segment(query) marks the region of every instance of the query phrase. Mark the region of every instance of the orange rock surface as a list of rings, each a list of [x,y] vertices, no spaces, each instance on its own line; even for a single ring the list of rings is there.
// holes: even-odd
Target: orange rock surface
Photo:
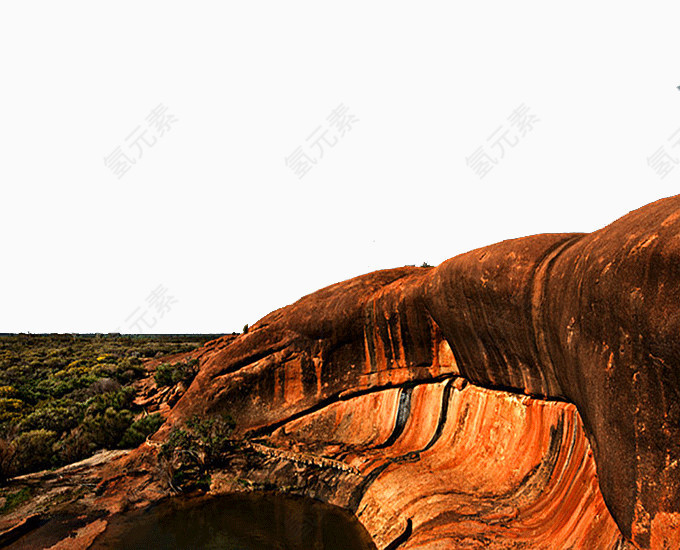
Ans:
[[[249,450],[213,479],[212,493],[234,490],[233,472],[252,485],[264,484],[338,505],[355,512],[380,549],[471,548],[573,549],[678,548],[680,535],[680,195],[652,203],[591,234],[545,234],[506,241],[459,255],[433,268],[406,267],[375,272],[324,288],[264,317],[244,335],[213,341],[193,354],[201,364],[199,375],[168,413],[167,422],[148,445],[107,465],[99,491],[85,507],[118,511],[123,492],[137,506],[156,501],[169,493],[153,467],[157,446],[172,429],[194,415],[231,415]]]
[[[230,413],[242,434],[264,436],[285,429],[291,445],[300,445],[291,426],[321,442],[347,439],[340,458],[356,465],[367,478],[361,486],[365,495],[355,511],[380,541],[389,540],[376,525],[386,517],[412,522],[409,544],[451,536],[465,531],[468,545],[517,540],[541,549],[549,537],[576,537],[573,547],[592,548],[589,537],[604,536],[597,548],[618,544],[615,523],[623,536],[643,549],[658,540],[675,540],[680,509],[680,379],[680,197],[670,197],[639,209],[592,234],[548,234],[515,239],[462,254],[434,268],[407,267],[376,272],[327,287],[265,317],[227,347],[204,356],[201,373],[172,411],[173,422],[192,414]],[[419,386],[459,378],[495,394],[488,397],[480,388],[452,392],[440,438],[428,448],[434,418],[442,407],[437,397],[431,402],[420,392],[443,392],[437,385],[426,391]],[[396,391],[409,392],[407,412],[387,414]],[[414,453],[379,472],[388,456],[402,457]],[[530,404],[497,390],[533,397]],[[340,414],[333,425],[323,414]],[[375,447],[388,431],[391,439]]]

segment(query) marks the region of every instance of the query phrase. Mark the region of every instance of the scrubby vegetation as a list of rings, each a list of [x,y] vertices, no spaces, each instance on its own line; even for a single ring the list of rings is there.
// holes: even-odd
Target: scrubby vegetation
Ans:
[[[199,366],[197,359],[170,364],[164,363],[157,367],[154,377],[155,381],[158,386],[170,386],[180,382],[190,382],[197,375]]]
[[[91,456],[96,450],[138,446],[150,434],[157,430],[162,421],[158,414],[147,414],[134,404],[136,390],[133,383],[148,375],[143,365],[143,359],[191,351],[215,335],[168,336],[74,335],[0,335],[0,484],[9,477],[75,461]],[[159,385],[191,380],[199,367],[196,361],[169,364],[155,373]]]
[[[210,482],[210,469],[220,465],[221,461],[237,444],[231,437],[235,425],[231,417],[219,417],[201,418],[195,415],[181,427],[173,429],[162,447],[159,455],[171,486],[178,491],[183,491],[197,489],[208,489]]]

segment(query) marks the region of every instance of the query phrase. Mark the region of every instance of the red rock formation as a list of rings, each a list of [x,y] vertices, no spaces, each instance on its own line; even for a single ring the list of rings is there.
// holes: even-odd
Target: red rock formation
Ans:
[[[154,467],[156,448],[172,427],[195,415],[229,414],[237,421],[237,433],[250,441],[223,471],[213,474],[212,493],[236,490],[235,478],[255,487],[267,484],[286,491],[308,495],[353,511],[370,532],[379,548],[477,548],[572,549],[678,548],[680,537],[680,195],[648,205],[591,234],[539,235],[506,241],[457,256],[434,268],[407,267],[376,272],[327,287],[268,315],[239,337],[211,342],[194,355],[202,362],[198,377],[170,411],[167,424],[154,436],[155,444],[145,446],[96,472],[79,469],[79,484],[97,479],[97,491],[77,504],[91,535],[102,528],[102,510],[109,513],[155,501],[168,494]]]
[[[477,548],[500,547],[557,548],[613,548],[622,543],[621,534],[606,509],[598,489],[594,463],[575,406],[478,388],[470,385],[459,391],[452,380],[438,383],[427,383],[407,389],[393,389],[366,395],[332,405],[280,428],[271,440],[276,445],[294,445],[337,458],[360,470],[356,491],[334,502],[354,510],[381,549],[400,535],[410,520],[412,534],[400,548]],[[401,431],[396,429],[399,407],[410,411]],[[337,481],[333,497],[338,498]]]
[[[359,445],[368,429],[371,443],[360,455],[366,460],[394,418],[380,412],[395,395],[374,392],[428,382],[459,376],[479,386],[575,404],[594,454],[601,493],[622,533],[643,548],[658,540],[675,540],[680,511],[680,479],[676,473],[680,456],[680,413],[678,373],[680,321],[680,196],[647,205],[593,234],[540,235],[507,241],[460,255],[434,268],[403,268],[376,272],[325,288],[271,314],[225,348],[205,356],[200,375],[171,413],[175,422],[191,414],[231,413],[243,434],[267,434],[280,427],[299,425],[302,432],[312,430],[320,441],[333,441],[346,431],[342,420],[333,428],[316,428],[314,413],[330,411],[354,397],[368,394],[357,407],[376,407],[374,414],[364,414],[351,445]],[[471,411],[482,410],[476,422],[464,421],[456,445],[489,445],[495,429],[512,454],[521,454],[522,444],[510,436],[526,430],[525,454],[537,464],[554,459],[556,469],[542,479],[541,495],[533,505],[514,503],[515,524],[534,527],[506,534],[508,540],[559,536],[579,532],[578,547],[588,548],[588,525],[605,516],[581,427],[568,404],[502,406],[503,400],[484,406],[478,396],[464,399]],[[478,480],[459,489],[466,495],[500,495],[524,486],[496,464],[491,447],[470,463],[439,441],[424,452],[421,439],[432,427],[432,404],[420,405],[420,390],[412,389],[410,398],[418,409],[397,422],[418,423],[419,431],[405,431],[376,451],[379,457],[420,450],[420,460],[399,465],[397,479],[425,480],[423,472],[433,472],[408,505],[400,501],[390,507],[398,517],[413,519],[412,541],[425,540],[428,532],[478,532],[480,539],[497,537],[493,529],[472,526],[493,523],[480,519],[488,509],[454,497],[416,521],[421,496],[441,484],[457,495],[454,480]],[[393,486],[382,493],[376,487],[374,501],[392,502]],[[498,423],[499,410],[513,420],[503,429]],[[474,521],[456,510],[460,507],[477,515]],[[489,503],[491,517],[506,517]],[[444,432],[458,425],[449,417]],[[546,442],[556,442],[550,453]]]

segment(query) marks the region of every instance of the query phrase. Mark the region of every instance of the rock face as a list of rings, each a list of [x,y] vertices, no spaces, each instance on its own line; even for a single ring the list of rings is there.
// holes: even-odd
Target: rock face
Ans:
[[[326,287],[266,316],[240,337],[213,341],[194,354],[202,364],[197,378],[168,413],[168,420],[149,444],[77,479],[80,484],[96,479],[97,491],[79,504],[79,513],[99,530],[107,514],[123,510],[121,494],[133,507],[156,501],[169,494],[154,466],[156,449],[170,430],[194,416],[230,414],[246,449],[212,479],[211,493],[234,491],[236,478],[251,487],[265,486],[313,497],[353,511],[381,549],[410,548],[544,548],[603,549],[680,548],[680,195],[650,204],[591,234],[545,234],[506,241],[455,257],[434,268],[407,267],[376,272]]]
[[[448,547],[445,538],[466,536],[470,546],[504,538],[545,547],[539,540],[573,536],[579,540],[564,547],[603,548],[617,544],[618,535],[601,499],[624,537],[641,547],[678,541],[680,520],[680,369],[680,196],[648,205],[591,234],[547,234],[506,241],[457,256],[435,268],[408,267],[376,272],[327,287],[263,318],[240,338],[203,356],[201,373],[170,414],[174,423],[192,414],[229,413],[243,435],[269,435],[298,449],[312,442],[328,456],[354,465],[363,477],[353,504],[381,543],[395,534],[377,524],[394,525],[410,520],[411,535],[404,544]],[[453,386],[459,378],[477,387],[460,391]]]
[[[409,535],[399,548],[614,548],[623,542],[618,528],[607,511],[597,486],[595,466],[575,407],[564,403],[553,403],[467,385],[460,391],[459,379],[453,379],[364,395],[330,406],[275,431],[272,444],[283,446],[295,440],[295,448],[313,449],[316,454],[335,457],[355,468],[360,475],[333,473],[332,478],[310,483],[310,473],[305,473],[307,493],[350,509],[367,526],[379,548],[384,548],[404,534]],[[271,464],[270,479],[292,479],[291,466]]]

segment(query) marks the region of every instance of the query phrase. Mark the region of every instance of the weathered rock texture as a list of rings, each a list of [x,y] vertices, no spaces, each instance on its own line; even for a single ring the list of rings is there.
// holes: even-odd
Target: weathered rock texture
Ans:
[[[650,204],[593,233],[539,235],[506,241],[457,256],[434,268],[407,267],[376,272],[327,287],[267,316],[239,338],[212,342],[195,354],[202,361],[199,375],[173,408],[154,441],[161,441],[170,429],[193,415],[230,414],[236,421],[238,434],[256,442],[212,481],[215,494],[235,489],[235,475],[256,486],[265,482],[279,489],[309,495],[354,511],[381,548],[678,548],[680,540],[680,195]],[[134,477],[137,505],[160,498],[152,467],[154,447],[145,446],[109,467],[91,509],[100,501],[116,512],[115,498]]]
[[[355,511],[358,518],[368,527],[377,545],[382,549],[404,532],[411,533],[401,548],[486,548],[490,547],[567,548],[614,548],[622,542],[620,532],[606,509],[597,486],[594,464],[575,407],[562,403],[552,403],[467,385],[461,392],[453,380],[363,395],[331,406],[282,428],[274,434],[273,443],[283,445],[293,440],[298,447],[314,449],[316,453],[335,457],[358,469],[361,475],[334,475],[333,494],[327,497],[324,485],[313,488],[316,496]],[[272,470],[270,477],[279,478],[278,472]],[[376,422],[366,421],[374,415]]]
[[[195,412],[232,414],[242,432],[265,434],[296,419],[321,440],[337,438],[337,430],[312,421],[312,413],[362,393],[459,376],[475,385],[572,403],[580,415],[597,467],[597,480],[607,506],[623,535],[645,548],[657,540],[675,540],[680,519],[680,398],[680,197],[673,197],[648,205],[591,234],[548,234],[506,241],[457,256],[435,268],[403,268],[376,272],[325,288],[267,316],[227,347],[206,357],[200,375],[171,413],[174,420]],[[584,445],[569,405],[502,405],[498,398],[485,410],[476,398],[450,398],[450,408],[484,409],[475,423],[448,414],[441,432],[448,433],[459,425],[459,438],[496,448],[497,456],[490,449],[454,478],[470,480],[490,469],[496,495],[513,486],[514,452],[563,464],[575,476],[582,462],[569,449],[572,440]],[[421,486],[431,466],[425,460],[399,468],[401,481],[412,475],[411,485],[391,487],[384,495],[387,504],[392,491],[409,491],[415,497],[407,510],[394,507],[401,519],[429,508],[428,490],[460,490],[447,476],[448,467],[433,467],[433,480]],[[442,405],[429,402],[423,406],[414,388],[409,399],[423,409],[404,416],[418,426],[410,436],[409,452],[428,446],[427,431]],[[447,461],[463,460],[452,443],[441,437],[421,456]],[[433,505],[429,520],[454,526],[463,521],[450,494],[451,510]],[[582,498],[598,499],[593,473],[575,490],[576,476],[564,483]],[[358,424],[374,422],[384,430],[394,419],[376,406]],[[566,498],[542,495],[536,505],[567,506]],[[531,428],[520,440],[512,437],[525,429],[523,423],[540,424],[537,437]],[[544,490],[550,492],[556,470],[550,469]],[[391,442],[377,454],[399,453]],[[506,436],[500,424],[502,418],[511,418]],[[507,461],[506,468],[491,468],[494,461]],[[587,450],[582,449],[583,467],[588,472]],[[479,495],[487,495],[483,481],[478,482]],[[553,525],[557,518],[550,512],[544,519]],[[579,517],[561,516],[565,525]],[[592,509],[604,515],[604,508],[594,503]]]

